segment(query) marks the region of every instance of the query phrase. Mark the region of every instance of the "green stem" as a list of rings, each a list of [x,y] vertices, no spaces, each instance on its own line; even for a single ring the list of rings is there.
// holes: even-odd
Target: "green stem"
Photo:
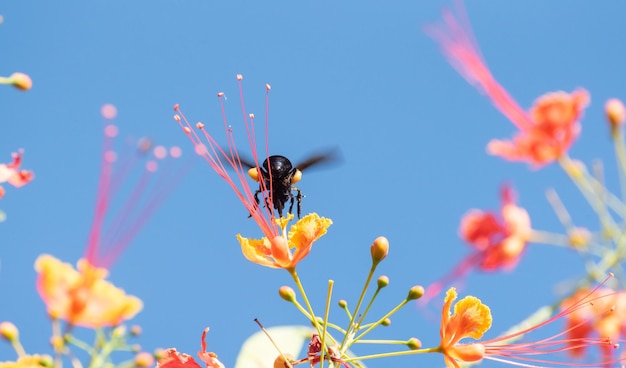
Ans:
[[[359,340],[364,336],[375,328],[388,318],[395,313],[401,308],[408,303],[408,299],[405,299],[384,316],[374,323],[359,335],[353,340],[355,342]]]
[[[322,336],[322,332],[316,316],[309,301],[305,291],[297,273],[295,267],[286,270],[289,272],[297,286],[302,296],[309,313],[309,317],[314,326],[317,331],[318,335]]]
[[[359,299],[350,319],[349,326],[341,344],[341,350],[344,351],[344,347],[346,347],[346,342],[353,329],[355,317],[357,316],[359,310],[362,303],[368,287],[373,277],[376,266],[372,265],[363,288],[359,297]]]

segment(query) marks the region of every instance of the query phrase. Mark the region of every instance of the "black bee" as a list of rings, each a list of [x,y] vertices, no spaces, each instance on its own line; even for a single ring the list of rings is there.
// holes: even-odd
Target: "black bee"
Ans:
[[[319,154],[314,154],[294,167],[289,159],[284,156],[278,155],[273,155],[266,158],[258,169],[252,162],[241,158],[241,163],[251,169],[248,172],[249,176],[254,180],[260,183],[259,189],[255,193],[254,197],[258,206],[260,201],[258,195],[267,190],[270,196],[265,201],[265,205],[269,208],[269,199],[281,218],[283,215],[283,211],[287,202],[290,201],[288,213],[292,213],[294,202],[297,202],[297,214],[299,219],[301,215],[301,201],[303,196],[300,189],[293,185],[301,180],[303,170],[317,164],[326,163],[338,160],[338,153],[336,149]]]

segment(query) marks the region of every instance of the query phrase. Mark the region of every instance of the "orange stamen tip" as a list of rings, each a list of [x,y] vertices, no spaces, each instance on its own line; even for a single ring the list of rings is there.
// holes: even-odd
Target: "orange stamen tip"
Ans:
[[[267,91],[271,90],[271,86],[268,84],[265,85]]]
[[[200,122],[198,122],[197,121],[196,126],[198,129],[202,129],[204,128],[204,124]]]
[[[178,103],[174,105],[174,109],[175,111],[179,111],[179,104]]]
[[[238,81],[241,81],[243,78],[242,74],[237,74],[236,78],[237,78]]]
[[[255,117],[254,113],[250,113],[249,115],[250,119],[254,119]]]
[[[25,91],[31,89],[32,85],[32,79],[26,74],[18,72],[14,72],[9,78],[11,80],[11,84],[16,88],[20,90]]]
[[[177,114],[175,115],[174,116],[174,120],[178,121],[176,122],[181,122],[181,119],[179,115]]]
[[[218,92],[217,96],[219,97],[223,97],[224,95],[224,93],[222,92]]]
[[[183,130],[186,134],[190,134],[191,133],[191,129],[188,127],[184,127]]]
[[[609,278],[613,278],[614,277],[614,273],[613,272],[609,272],[609,276],[608,274]]]

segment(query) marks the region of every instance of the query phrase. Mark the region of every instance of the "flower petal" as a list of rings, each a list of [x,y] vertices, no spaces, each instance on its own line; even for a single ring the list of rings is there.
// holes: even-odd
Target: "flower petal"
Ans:
[[[290,248],[296,248],[293,258],[293,263],[296,264],[305,257],[307,256],[310,251],[313,242],[314,242],[326,233],[328,228],[332,224],[332,220],[320,216],[316,213],[312,213],[302,218],[295,224],[291,227],[288,235]]]
[[[257,239],[251,239],[243,237],[238,233],[237,238],[241,246],[242,252],[245,258],[252,262],[260,265],[269,267],[274,268],[281,268],[276,264],[268,258],[271,256],[271,248],[270,243],[267,238]]]

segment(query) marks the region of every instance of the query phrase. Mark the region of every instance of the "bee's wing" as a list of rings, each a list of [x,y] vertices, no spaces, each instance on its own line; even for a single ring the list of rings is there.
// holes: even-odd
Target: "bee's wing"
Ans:
[[[236,163],[237,161],[237,156],[242,165],[248,168],[253,168],[257,166],[254,164],[254,160],[244,154],[243,155],[239,152],[238,151],[234,157],[230,155],[230,149],[222,149],[223,154],[222,158],[231,160]]]
[[[336,147],[320,153],[313,154],[303,161],[296,165],[296,169],[302,171],[312,166],[325,163],[327,164],[332,163],[336,163],[341,161],[341,155],[338,148]]]

